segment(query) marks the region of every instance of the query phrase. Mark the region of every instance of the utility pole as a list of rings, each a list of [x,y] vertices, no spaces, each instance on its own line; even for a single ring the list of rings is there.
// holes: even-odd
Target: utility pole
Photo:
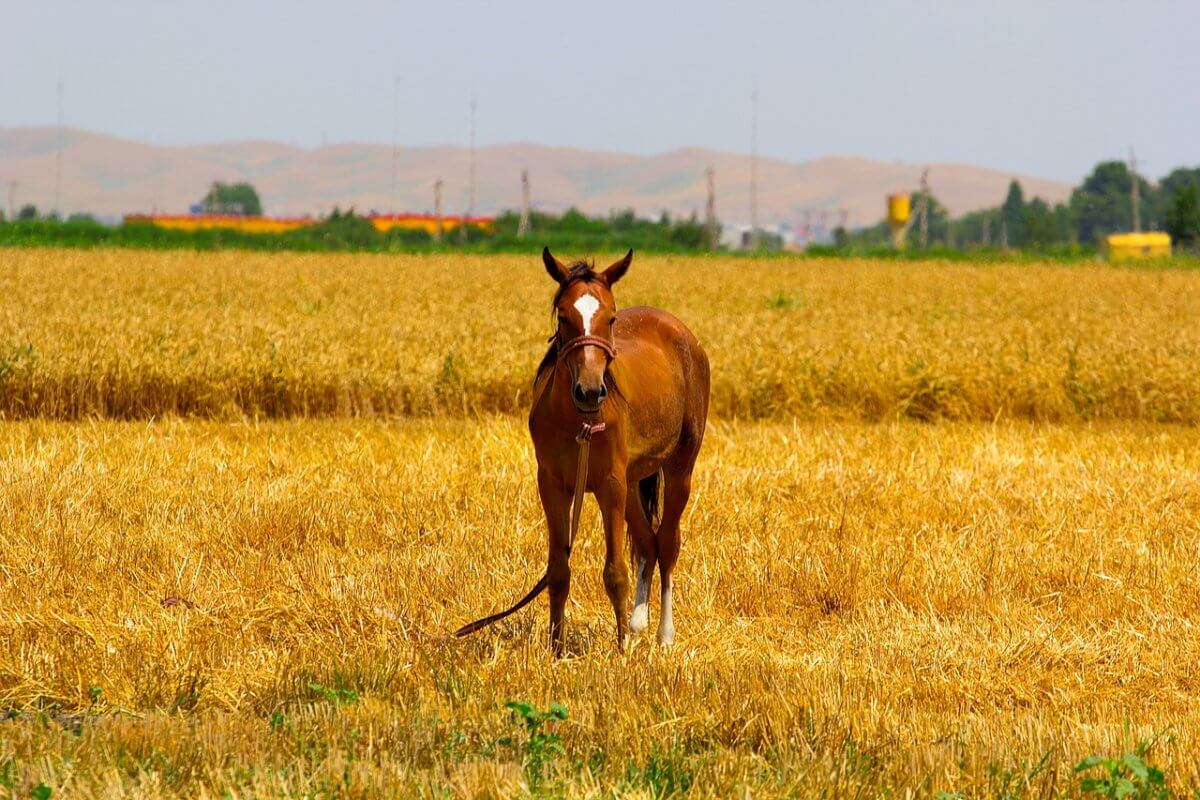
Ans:
[[[15,220],[16,216],[15,202],[16,190],[20,183],[14,179],[8,181],[8,221],[11,222]]]
[[[758,215],[757,200],[757,163],[758,91],[756,82],[752,90],[751,151],[750,200],[751,234],[750,240],[751,250],[757,250],[759,246]]]
[[[398,214],[398,165],[399,153],[398,140],[400,79],[399,75],[394,75],[393,82],[393,108],[391,176],[391,185],[390,206],[393,224]]]
[[[984,248],[990,246],[990,217],[985,216],[982,221],[981,243]]]
[[[1006,251],[1008,248],[1008,242],[1007,219],[1001,216],[1000,225],[1000,235],[999,246],[1002,251]]]
[[[473,216],[476,199],[476,154],[475,150],[476,134],[476,100],[475,91],[472,86],[470,101],[469,155],[468,199],[467,210],[459,228],[459,240],[465,243],[467,239],[467,222]]]
[[[1136,169],[1137,165],[1135,154],[1132,145],[1130,148],[1129,169],[1131,178],[1131,195],[1132,217],[1133,232],[1140,232],[1141,228],[1140,220],[1139,195],[1139,183]]]
[[[53,213],[58,217],[64,216],[61,211],[61,179],[64,143],[63,124],[63,83],[61,77],[57,84],[57,149],[55,159],[55,181]]]
[[[928,239],[929,193],[927,177],[928,177],[928,169],[924,169],[922,173],[920,185],[921,186],[920,211],[920,229],[919,227],[921,247],[924,249],[928,247]]]
[[[710,250],[717,250],[719,242],[718,226],[715,209],[715,173],[713,167],[709,166],[706,170],[707,190],[705,225]]]
[[[435,223],[434,238],[436,242],[441,243],[443,236],[442,192],[443,188],[443,182],[440,177],[435,180],[434,187],[434,209]]]
[[[517,238],[523,238],[528,234],[530,222],[530,213],[531,197],[529,177],[527,169],[523,169],[521,173],[522,206],[517,233]]]

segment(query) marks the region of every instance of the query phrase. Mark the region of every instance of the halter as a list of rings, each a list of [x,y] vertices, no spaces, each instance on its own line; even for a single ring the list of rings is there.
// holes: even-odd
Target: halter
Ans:
[[[560,360],[573,351],[587,346],[595,346],[602,350],[610,362],[615,357],[616,353],[615,347],[612,342],[602,337],[591,335],[581,335],[569,341],[559,349],[558,358]]]

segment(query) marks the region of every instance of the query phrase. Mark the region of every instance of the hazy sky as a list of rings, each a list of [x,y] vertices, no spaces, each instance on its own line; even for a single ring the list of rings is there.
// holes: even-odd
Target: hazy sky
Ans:
[[[750,92],[756,80],[760,91],[759,151],[795,161],[835,153],[908,161],[964,161],[1075,181],[1099,159],[1125,156],[1133,143],[1148,174],[1157,177],[1175,165],[1200,163],[1200,2],[1025,1],[728,3],[711,0],[471,3],[434,0],[418,3],[123,0],[109,2],[0,0],[0,126],[52,123],[56,118],[55,85],[62,77],[66,124],[164,144],[267,138],[309,146],[342,140],[390,142],[393,134],[393,80],[400,75],[399,140],[407,144],[466,143],[471,86],[478,95],[478,143],[525,141],[645,153],[693,145],[745,152],[750,148]]]

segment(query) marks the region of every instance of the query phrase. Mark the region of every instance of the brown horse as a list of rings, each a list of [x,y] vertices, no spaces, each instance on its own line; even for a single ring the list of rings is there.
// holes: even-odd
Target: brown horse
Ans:
[[[709,401],[709,360],[695,337],[680,320],[660,308],[634,307],[618,311],[611,289],[630,267],[633,251],[600,273],[582,261],[565,266],[544,248],[544,268],[559,285],[552,301],[557,330],[536,374],[529,425],[538,464],[538,487],[548,526],[548,567],[541,581],[515,607],[459,630],[460,636],[523,607],[547,587],[550,595],[550,643],[556,655],[563,653],[564,611],[570,584],[571,509],[577,475],[578,433],[602,422],[604,430],[591,440],[584,488],[595,495],[602,513],[606,550],[603,581],[615,614],[618,649],[624,649],[630,573],[625,554],[626,530],[637,564],[635,601],[627,627],[635,634],[647,628],[649,592],[656,563],[661,575],[660,645],[672,644],[675,632],[672,611],[672,575],[680,549],[680,521],[689,499],[693,468],[703,440]],[[660,487],[662,494],[661,516],[658,508]]]

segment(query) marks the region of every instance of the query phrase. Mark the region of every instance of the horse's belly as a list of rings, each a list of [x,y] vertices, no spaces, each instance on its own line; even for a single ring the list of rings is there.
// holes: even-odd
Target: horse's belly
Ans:
[[[682,424],[682,414],[670,413],[672,409],[663,409],[660,415],[638,415],[642,418],[632,420],[626,435],[628,462],[628,476],[630,480],[637,480],[655,473],[668,460],[678,447]]]

